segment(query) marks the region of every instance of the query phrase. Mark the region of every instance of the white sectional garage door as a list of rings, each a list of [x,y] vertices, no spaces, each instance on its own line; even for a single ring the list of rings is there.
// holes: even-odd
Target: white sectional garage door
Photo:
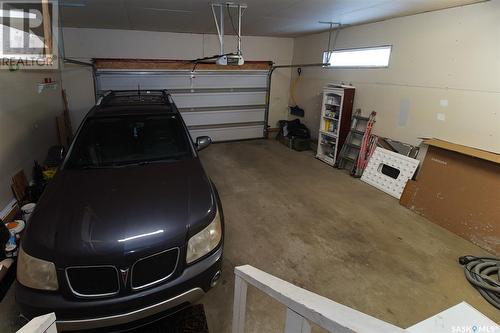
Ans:
[[[214,71],[202,70],[192,73],[188,70],[149,70],[145,71],[119,70],[96,70],[96,88],[98,93],[108,90],[136,90],[139,86],[141,90],[156,89],[166,89],[170,92],[186,123],[194,140],[198,136],[207,135],[211,137],[213,141],[223,141],[260,138],[265,136],[266,104],[267,76],[267,70]]]

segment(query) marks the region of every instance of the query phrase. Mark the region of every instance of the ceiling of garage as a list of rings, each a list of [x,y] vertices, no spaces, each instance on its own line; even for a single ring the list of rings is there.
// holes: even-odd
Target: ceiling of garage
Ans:
[[[479,2],[482,0],[246,0],[240,2],[249,5],[243,17],[243,35],[268,36],[295,36],[327,30],[327,27],[317,21],[333,21],[348,25],[352,25],[383,20],[394,17],[409,15]],[[64,26],[73,27],[158,31],[201,33],[212,33],[216,32],[208,0],[62,0],[62,20]],[[233,33],[226,13],[226,33]]]

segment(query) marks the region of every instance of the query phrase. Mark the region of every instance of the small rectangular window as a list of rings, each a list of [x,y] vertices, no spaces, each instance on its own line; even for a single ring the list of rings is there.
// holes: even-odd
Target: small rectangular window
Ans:
[[[378,47],[372,47],[351,49],[335,50],[331,52],[325,51],[323,54],[323,62],[331,65],[327,67],[348,68],[369,68],[388,67],[392,46],[382,46]]]

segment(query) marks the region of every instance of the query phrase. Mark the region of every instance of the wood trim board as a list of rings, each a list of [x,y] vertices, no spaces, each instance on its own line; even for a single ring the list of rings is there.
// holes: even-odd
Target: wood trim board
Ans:
[[[171,70],[192,70],[194,65],[193,61],[187,60],[148,59],[128,59],[106,58],[98,58],[94,59],[95,69],[133,69],[156,70],[160,69]],[[224,66],[211,63],[199,63],[195,66],[197,70],[269,70],[272,66],[272,62],[268,61],[246,61],[244,65],[240,66]]]

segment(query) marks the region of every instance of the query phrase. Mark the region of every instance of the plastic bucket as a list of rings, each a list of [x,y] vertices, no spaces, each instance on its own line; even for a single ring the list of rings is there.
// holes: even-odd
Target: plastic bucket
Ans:
[[[36,206],[36,204],[34,203],[29,203],[22,206],[21,209],[23,216],[23,220],[26,222],[28,222],[30,217]]]

